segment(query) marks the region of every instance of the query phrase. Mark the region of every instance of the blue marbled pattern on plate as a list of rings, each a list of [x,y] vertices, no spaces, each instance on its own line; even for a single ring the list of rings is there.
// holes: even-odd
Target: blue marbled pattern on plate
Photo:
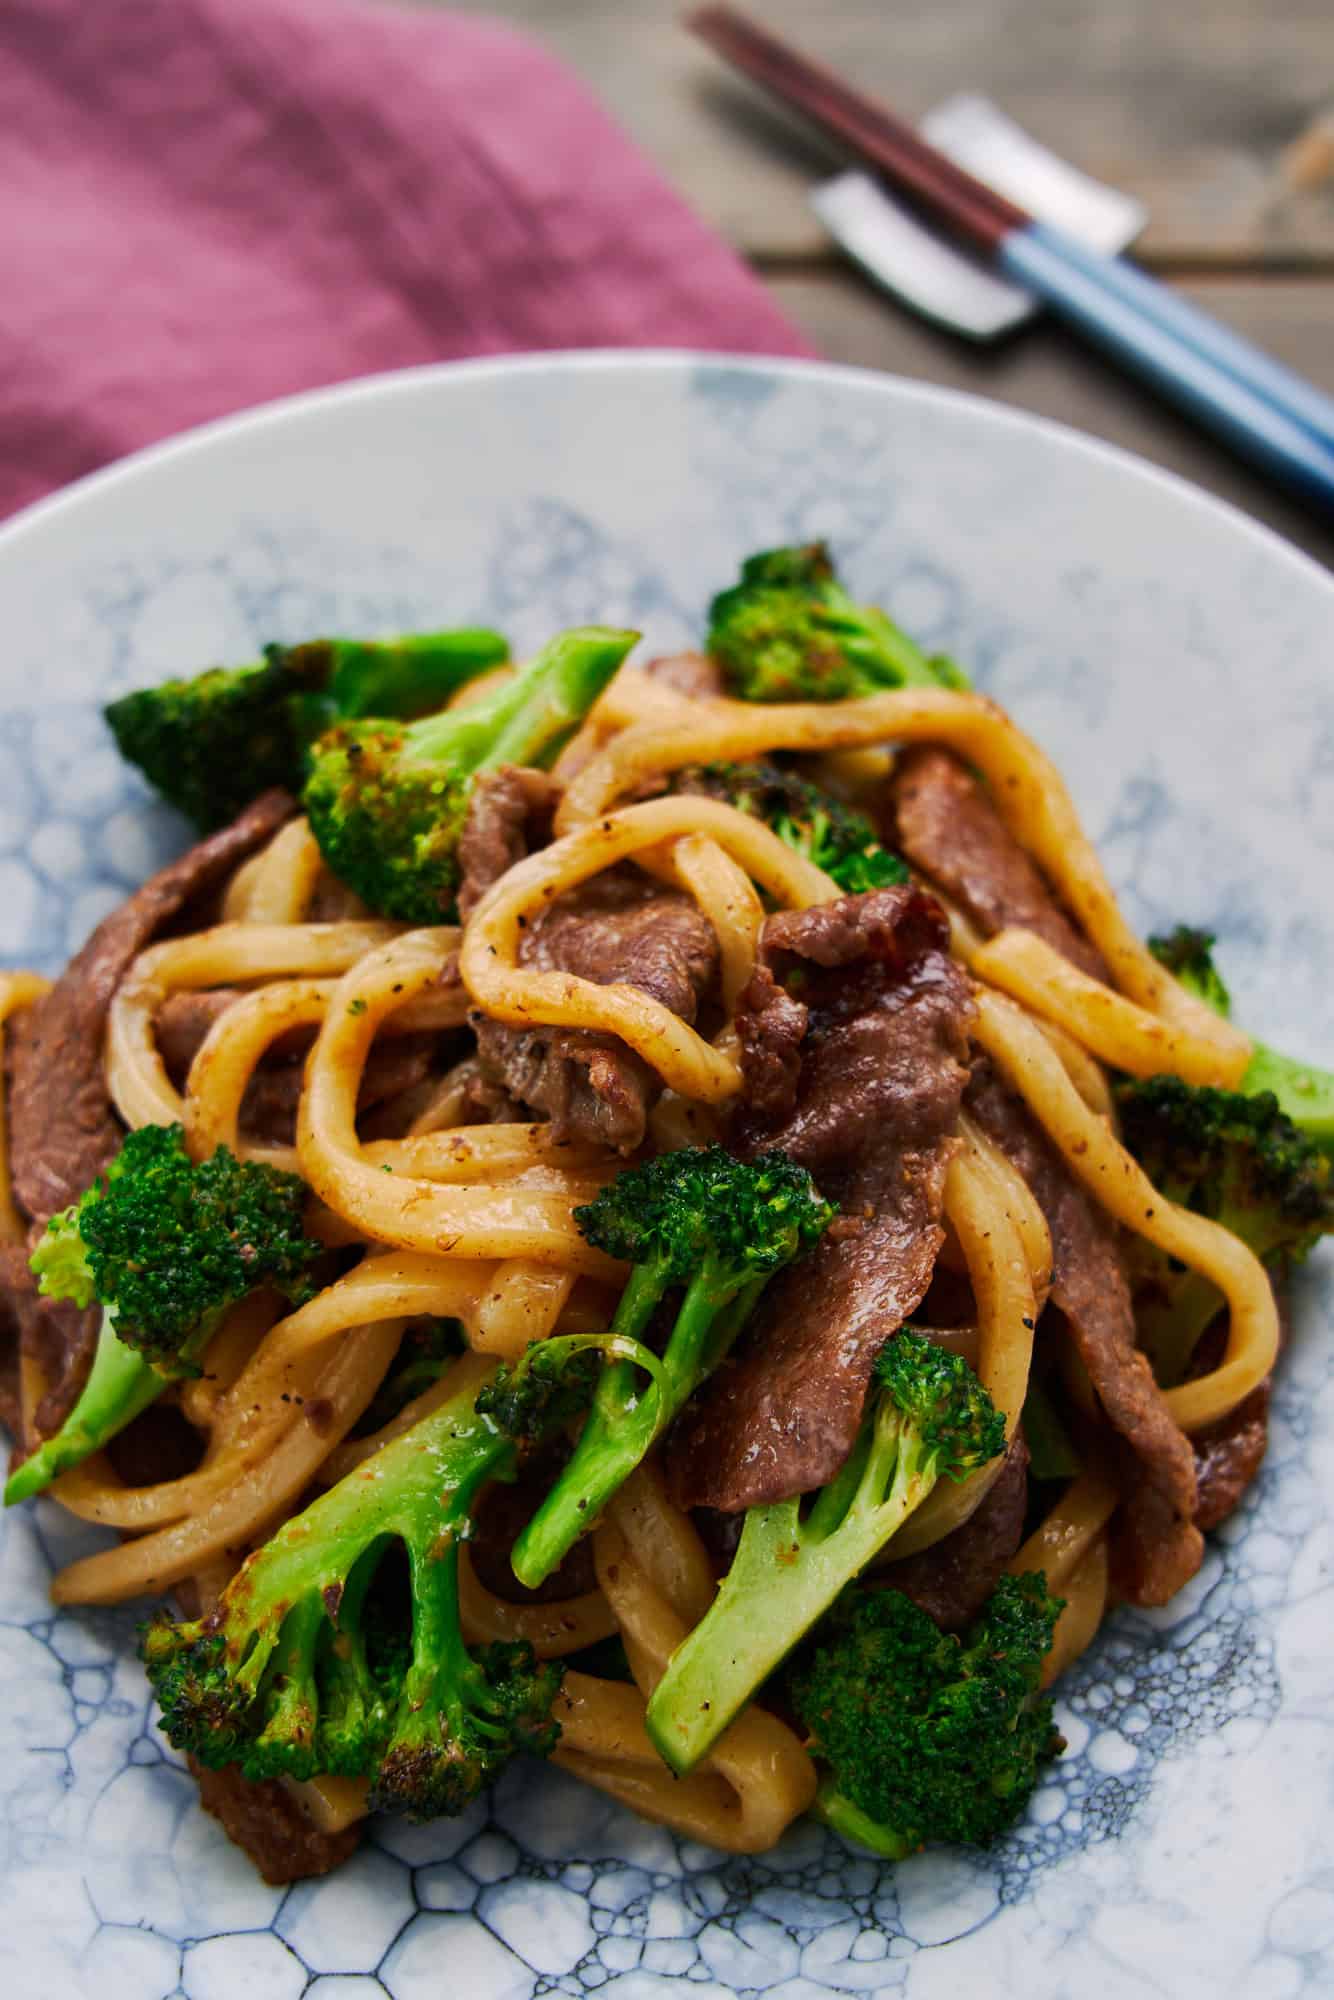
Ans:
[[[184,441],[34,512],[0,538],[0,962],[58,966],[101,914],[179,843],[183,829],[119,766],[96,717],[99,700],[129,684],[308,632],[491,617],[524,645],[577,618],[635,622],[661,647],[697,634],[702,604],[752,546],[827,533],[858,590],[882,598],[929,644],[951,648],[1058,758],[1136,922],[1215,924],[1241,1012],[1283,1042],[1329,1058],[1334,939],[1328,888],[1334,851],[1334,585],[1275,541],[1183,488],[1068,436],[966,401],[843,371],[598,357],[420,373],[293,405]],[[113,2000],[531,1999],[549,1993],[664,2000],[684,1978],[699,1995],[821,2000],[836,1994],[1190,1996],[1279,2000],[1334,1990],[1334,1631],[1329,1502],[1334,1454],[1331,1269],[1325,1256],[1303,1278],[1264,1473],[1190,1588],[1162,1614],[1120,1614],[1061,1690],[1068,1750],[1014,1835],[991,1856],[930,1854],[893,1870],[852,1855],[812,1826],[761,1860],[728,1860],[648,1826],[549,1768],[511,1772],[485,1808],[425,1829],[386,1823],[336,1879],[268,1890],[195,1805],[194,1788],[154,1729],[127,1612],[51,1613],[48,1575],[91,1539],[49,1502],[0,1523],[0,1891],[6,1992]]]

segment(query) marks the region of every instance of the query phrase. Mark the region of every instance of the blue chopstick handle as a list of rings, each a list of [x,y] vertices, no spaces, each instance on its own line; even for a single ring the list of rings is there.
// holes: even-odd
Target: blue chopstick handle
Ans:
[[[1034,223],[1031,229],[1054,251],[1109,292],[1142,311],[1153,323],[1179,336],[1205,358],[1210,359],[1317,435],[1334,451],[1334,398],[1283,364],[1166,285],[1122,257],[1104,255],[1053,225]]]
[[[1334,513],[1334,450],[1305,426],[1171,330],[1149,318],[1137,305],[1109,290],[1065,253],[1065,239],[1036,223],[1007,235],[996,256],[1000,266],[1093,340],[1245,456],[1326,511]]]

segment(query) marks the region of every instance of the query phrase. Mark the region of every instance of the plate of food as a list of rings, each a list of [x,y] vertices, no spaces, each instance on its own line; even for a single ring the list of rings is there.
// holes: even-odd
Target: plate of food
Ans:
[[[27,1994],[133,2000],[373,1996],[703,1995],[1317,1993],[1334,1966],[1329,1630],[1334,1089],[1329,577],[1244,518],[1107,448],[972,400],[850,370],[681,355],[584,355],[425,369],[285,402],[151,451],[44,503],[0,533],[0,1002],[5,1038],[0,1265],[4,1281],[3,1897],[8,1961]]]

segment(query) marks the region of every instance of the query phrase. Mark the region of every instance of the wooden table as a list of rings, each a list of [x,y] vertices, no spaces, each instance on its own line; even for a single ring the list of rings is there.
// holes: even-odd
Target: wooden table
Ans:
[[[958,88],[982,89],[1064,158],[1142,198],[1152,218],[1138,251],[1155,271],[1325,388],[1334,392],[1334,0],[1102,0],[1098,6],[1066,0],[749,0],[772,27],[915,118]],[[1318,521],[1058,328],[1042,323],[993,348],[979,348],[929,327],[877,292],[833,248],[806,201],[811,183],[840,163],[839,154],[725,68],[679,26],[678,0],[500,0],[484,10],[534,32],[579,71],[674,183],[764,276],[781,305],[827,357],[972,390],[1104,437],[1198,482],[1334,565],[1334,527]]]

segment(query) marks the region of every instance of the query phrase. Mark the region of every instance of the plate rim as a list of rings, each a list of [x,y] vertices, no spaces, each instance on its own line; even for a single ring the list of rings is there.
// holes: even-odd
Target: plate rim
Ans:
[[[1023,454],[1022,438],[1015,434],[1035,433],[1049,441],[1036,449],[1030,464],[1060,469],[1095,480],[1103,475],[1094,471],[1094,462],[1108,464],[1107,480],[1127,471],[1133,476],[1124,488],[1119,487],[1115,508],[1132,508],[1137,494],[1145,496],[1157,489],[1140,483],[1133,475],[1166,482],[1166,531],[1189,544],[1189,532],[1199,532],[1195,545],[1207,557],[1248,554],[1259,572],[1291,582],[1295,598],[1315,614],[1334,602],[1334,580],[1316,561],[1228,503],[1218,500],[1178,476],[1162,470],[1121,449],[1078,432],[1064,424],[1031,415],[971,394],[921,384],[904,377],[837,365],[791,363],[690,350],[576,350],[564,355],[497,357],[466,363],[431,363],[405,370],[391,370],[276,399],[193,428],[144,448],[46,497],[0,526],[0,561],[4,563],[3,577],[12,575],[12,582],[0,580],[0,595],[14,591],[21,603],[25,587],[22,553],[30,548],[41,549],[41,564],[55,568],[68,562],[72,567],[82,559],[90,528],[114,511],[115,496],[137,492],[135,481],[142,478],[150,482],[140,505],[146,518],[159,511],[180,465],[189,466],[191,454],[201,451],[206,468],[210,451],[231,449],[234,443],[267,440],[275,433],[281,438],[285,425],[311,421],[316,429],[306,434],[317,449],[318,430],[324,425],[338,422],[342,408],[371,408],[381,399],[390,405],[396,397],[410,401],[418,393],[428,398],[422,409],[439,409],[436,397],[474,381],[482,385],[484,395],[495,394],[495,385],[544,377],[573,391],[576,383],[584,381],[583,395],[600,379],[638,376],[643,381],[687,381],[691,369],[718,367],[743,385],[748,378],[751,382],[797,382],[811,389],[856,390],[862,400],[841,402],[832,394],[829,410],[835,420],[857,406],[868,423],[883,421],[892,435],[892,427],[922,411],[925,424],[949,411],[965,436],[971,426],[973,435],[985,441],[995,438],[997,451],[1017,449]],[[155,1899],[148,1907],[153,1913],[139,1919],[147,1937],[169,1941],[184,1968],[195,1946],[223,1945],[224,1977],[239,1980],[244,1973],[239,1954],[233,1957],[239,1939],[276,1940],[295,1953],[296,1924],[305,1891],[317,1892],[319,1882],[293,1885],[289,1902],[280,1890],[267,1918],[219,1920],[223,1884],[217,1872],[216,1853],[204,1873],[197,1876],[188,1901],[203,1909],[205,1924],[195,1933],[192,1924],[181,1922],[180,1936],[161,1913],[161,1905]],[[387,1990],[398,1990],[399,1971],[385,1972],[399,1941],[408,1934],[409,1926],[421,1925],[421,1935],[431,1935],[433,1956],[446,1946],[445,1923],[467,1924],[469,1932],[483,1928],[519,1958],[527,1980],[520,1982],[525,1993],[547,1980],[548,1984],[572,1983],[579,1975],[573,1972],[553,1981],[528,1963],[508,1937],[492,1930],[483,1915],[485,1888],[480,1883],[472,1901],[455,1919],[446,1905],[433,1906],[416,1887],[417,1871],[427,1863],[414,1863],[396,1851],[373,1844],[377,1869],[392,1857],[395,1871],[401,1870],[413,1899],[394,1944],[380,1955],[372,1979],[378,1974]],[[997,1995],[1016,1964],[1023,1966],[1028,1948],[1014,1933],[991,1930],[992,1916],[987,1916],[978,1931],[989,1932],[996,1943],[985,1948],[994,1971],[983,1976],[986,1995],[992,1995],[991,1977],[998,1979]],[[1110,1851],[1123,1852],[1122,1844],[1139,1860],[1144,1819],[1155,1793],[1162,1797],[1167,1790],[1166,1765],[1153,1761],[1149,1798],[1135,1812],[1129,1828],[1117,1834]],[[828,1980],[828,2000],[842,1992],[841,1973],[852,1947],[826,1970],[807,1973],[795,1965],[790,1975],[766,1974],[759,1991],[806,1979],[823,1993]],[[509,1821],[503,1826],[488,1804],[485,1831],[493,1837],[516,1838],[525,1866],[506,1869],[502,1881],[525,1882],[536,1851],[514,1833]],[[1187,501],[1210,503],[1254,533],[1244,541],[1210,526],[1209,516],[1186,506],[1177,525],[1176,507]],[[354,1963],[312,1964],[306,1968],[305,1978],[321,1983],[343,1977],[355,1980],[363,1969]],[[577,1857],[563,1848],[533,1871],[540,1882],[565,1882],[564,1869]],[[85,1833],[61,1842],[58,1862],[61,1878],[68,1884],[70,1863],[83,1861]],[[940,1941],[963,1967],[963,1979],[971,1962],[976,1977],[977,1961],[967,1956],[971,1932],[967,1929]],[[1151,1946],[1147,1950],[1137,1939],[1128,1960],[1128,1977],[1148,1977],[1155,1966]],[[1067,1855],[1063,1851],[1060,1867],[1068,1860],[1082,1873],[1096,1866],[1098,1845],[1081,1843]],[[1281,1629],[1278,1620],[1287,1613],[1288,1605],[1260,1611],[1258,1625],[1273,1639]],[[1265,1515],[1274,1506],[1272,1493],[1262,1514],[1251,1514],[1246,1520],[1245,1539],[1264,1533]],[[609,1854],[598,1852],[589,1859],[594,1882],[618,1864]],[[720,1880],[731,1858],[713,1855],[704,1876],[710,1881]],[[650,1983],[684,1977],[678,1973],[660,1975],[640,1963],[630,1977],[646,1977]],[[479,2000],[494,1996],[492,1979],[500,1976],[484,1970],[477,1988]],[[1318,1335],[1324,1320],[1308,1301],[1306,1319],[1311,1333]],[[1262,1923],[1279,1907],[1278,1891],[1260,1905]],[[1304,1863],[1300,1876],[1289,1887],[1307,1888],[1312,1881],[1312,1863]],[[1031,1887],[1018,1898],[1018,1913],[1035,1910]],[[1277,1956],[1280,1946],[1267,1944],[1261,1946],[1253,1968],[1261,1969],[1270,1950]],[[839,1898],[841,1923],[846,1921],[854,1906],[846,1891]],[[783,1896],[796,1886],[795,1875],[776,1874]],[[97,1919],[112,1934],[124,1927],[115,1915]],[[128,1739],[121,1768],[110,1775],[117,1778],[132,1767]],[[1145,549],[1145,539],[1138,531],[1128,539],[1132,552]],[[111,1656],[123,1667],[134,1662],[118,1645]],[[1280,565],[1280,553],[1297,557],[1297,571]],[[720,1988],[731,1992],[732,1974],[716,1974]],[[1313,1465],[1313,1453],[1309,1442],[1302,1445],[1302,1457],[1308,1467]],[[200,1818],[190,1788],[185,1789],[191,1812],[197,1825]],[[1048,1919],[1038,1919],[1039,1945],[1048,1935]],[[407,1977],[405,1992],[416,1992],[416,1972]],[[998,1899],[994,1916],[1006,1919],[1006,1903]],[[682,1869],[678,1884],[684,1897],[685,1885],[692,1878]],[[436,1857],[436,1866],[449,1867],[453,1857]],[[590,1901],[590,1890],[575,1891],[586,1906]],[[1228,650],[1239,662],[1245,658],[1231,642]],[[1272,1725],[1284,1719],[1285,1707],[1278,1707]],[[899,1928],[898,1921],[884,1926],[889,1937]],[[196,467],[192,475],[206,480],[211,474]],[[251,1880],[247,1863],[241,1865],[248,1890]],[[1193,1766],[1200,1752],[1193,1748],[1186,1753]],[[181,1973],[183,1985],[202,1975]],[[850,1864],[863,1858],[852,1852],[844,1858]],[[136,1690],[146,1699],[147,1690],[140,1686],[136,1670]],[[224,474],[235,461],[222,458]],[[1061,1930],[1059,1919],[1051,1926],[1053,1935]],[[1275,551],[1267,555],[1265,544],[1277,544]],[[155,1855],[157,1844],[150,1842],[146,1851]],[[113,1989],[119,1990],[119,1978],[109,1980]],[[151,482],[160,478],[165,484],[155,488]],[[624,1857],[624,1865],[633,1865],[633,1857]],[[75,538],[68,544],[61,538],[68,534]],[[915,1977],[927,1979],[924,1967]],[[939,482],[940,490],[949,491],[945,482]],[[1134,1832],[1137,1819],[1141,1829],[1139,1836]],[[637,1939],[648,1935],[636,1928]],[[1110,1898],[1115,1903],[1121,1900],[1114,1892]],[[92,508],[86,517],[80,508]],[[1197,531],[1188,525],[1200,521]],[[1207,574],[1200,590],[1207,589]]]
[[[1254,544],[1257,550],[1295,567],[1297,574],[1334,598],[1334,572],[1236,504],[1137,453],[1054,418],[1020,409],[976,392],[948,387],[891,371],[834,362],[677,347],[597,348],[549,350],[443,360],[372,372],[269,399],[208,420],[138,448],[32,502],[0,524],[0,557],[63,514],[233,436],[258,432],[325,409],[409,392],[439,382],[540,374],[655,373],[684,376],[698,368],[713,367],[740,374],[875,392],[893,401],[954,410],[1003,432],[1036,434],[1058,449],[1161,489]]]

